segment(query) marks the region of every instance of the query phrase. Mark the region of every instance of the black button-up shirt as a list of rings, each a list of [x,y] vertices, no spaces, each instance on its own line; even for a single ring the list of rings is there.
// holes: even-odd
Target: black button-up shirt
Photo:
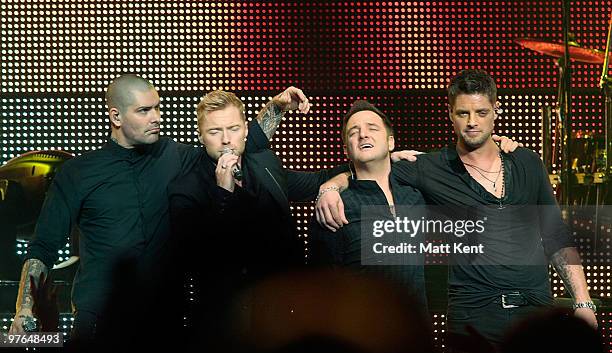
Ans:
[[[420,304],[423,309],[427,307],[425,288],[424,270],[421,259],[417,262],[421,265],[362,265],[362,229],[364,223],[371,222],[372,215],[361,209],[365,206],[379,206],[389,210],[385,212],[377,208],[376,214],[388,219],[394,219],[384,192],[374,180],[357,180],[351,178],[347,189],[340,194],[344,205],[345,215],[349,222],[334,233],[319,226],[317,222],[311,222],[312,229],[311,233],[312,263],[316,265],[330,264],[337,266],[349,268],[358,272],[378,275],[406,288]],[[420,192],[413,187],[399,184],[391,174],[389,180],[396,210],[411,212],[409,208],[398,206],[424,205],[425,202]],[[397,217],[409,215],[397,214]],[[405,255],[415,257],[420,255]]]
[[[162,138],[156,143],[127,150],[110,140],[101,149],[87,153],[65,162],[51,184],[37,224],[34,241],[29,246],[27,258],[35,258],[44,262],[50,269],[58,257],[58,250],[62,248],[73,225],[77,225],[82,233],[79,242],[80,262],[73,289],[73,302],[77,309],[98,312],[106,299],[112,283],[112,271],[118,260],[136,258],[140,261],[154,261],[165,251],[169,233],[169,223],[167,193],[167,184],[192,166],[202,149],[177,143],[167,138]]]
[[[485,305],[507,291],[521,291],[532,304],[545,305],[552,303],[546,258],[563,248],[574,246],[568,227],[564,224],[550,185],[547,173],[538,155],[528,149],[520,148],[512,153],[503,155],[505,195],[500,199],[489,193],[469,175],[456,151],[455,145],[434,153],[419,156],[416,163],[401,161],[393,164],[392,173],[400,183],[414,186],[422,192],[427,203],[434,205],[454,206],[459,214],[468,206],[490,210],[488,224],[493,225],[480,238],[490,253],[496,254],[501,265],[478,266],[461,262],[449,267],[449,304],[474,307]],[[524,265],[527,254],[543,260],[530,265]],[[500,204],[506,208],[497,210]],[[513,260],[520,265],[512,265]],[[497,259],[491,258],[492,263]]]

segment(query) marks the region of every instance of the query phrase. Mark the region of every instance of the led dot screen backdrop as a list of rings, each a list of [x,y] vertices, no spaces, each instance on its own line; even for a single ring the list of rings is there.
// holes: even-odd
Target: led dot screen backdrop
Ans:
[[[358,89],[394,90],[443,88],[458,68],[480,67],[494,74],[503,89],[555,88],[557,69],[550,58],[519,47],[513,40],[518,37],[532,37],[555,41],[562,39],[560,1],[445,1],[407,2],[403,1],[287,2],[119,1],[46,1],[2,0],[2,93],[102,93],[107,82],[117,74],[127,71],[145,73],[164,91],[206,91],[216,88],[235,90],[278,90],[290,83],[309,89],[345,90]],[[610,4],[603,1],[572,1],[570,18],[571,30],[582,45],[603,50]],[[574,85],[583,88],[594,88],[600,71],[594,64],[580,64],[575,69]]]
[[[196,144],[195,106],[203,94],[217,88],[233,91],[246,103],[247,115],[252,118],[268,99],[290,85],[304,89],[314,106],[308,115],[289,113],[271,144],[287,168],[313,170],[346,162],[339,133],[342,117],[354,99],[367,99],[379,106],[394,121],[398,149],[434,150],[448,144],[454,137],[448,118],[444,88],[457,71],[468,67],[488,70],[498,82],[501,109],[495,132],[512,137],[541,154],[541,108],[556,104],[559,71],[555,59],[522,47],[513,41],[524,36],[558,43],[562,38],[561,1],[414,1],[264,2],[152,1],[52,1],[0,0],[0,164],[30,150],[61,149],[78,155],[100,147],[109,136],[103,93],[111,79],[123,73],[138,73],[154,83],[162,96],[163,134],[184,143]],[[572,129],[604,134],[604,98],[598,88],[602,65],[572,62]],[[612,2],[601,1],[570,1],[570,30],[583,47],[604,50]],[[597,245],[584,239],[579,246],[591,265],[587,270],[599,297],[610,298],[610,233],[603,229]],[[302,235],[307,233],[312,204],[294,204],[293,209]],[[563,289],[555,276],[554,295],[563,295]]]

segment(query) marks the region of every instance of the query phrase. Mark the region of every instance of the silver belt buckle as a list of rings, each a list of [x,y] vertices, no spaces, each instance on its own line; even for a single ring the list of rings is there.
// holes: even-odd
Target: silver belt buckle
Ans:
[[[502,308],[506,309],[511,308],[515,308],[519,307],[517,305],[507,304],[506,303],[506,295],[504,294],[501,295]]]

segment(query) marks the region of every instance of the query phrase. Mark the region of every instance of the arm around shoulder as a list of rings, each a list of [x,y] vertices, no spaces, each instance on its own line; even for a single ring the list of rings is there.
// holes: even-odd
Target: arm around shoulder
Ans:
[[[318,194],[322,185],[333,177],[346,173],[350,171],[348,164],[343,164],[330,169],[326,169],[315,172],[304,172],[289,170],[287,171],[288,197],[290,201],[314,201]],[[341,182],[342,182],[342,179],[337,179]]]

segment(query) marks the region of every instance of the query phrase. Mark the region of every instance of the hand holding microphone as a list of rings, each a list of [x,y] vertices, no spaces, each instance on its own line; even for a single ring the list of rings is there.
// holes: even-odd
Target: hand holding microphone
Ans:
[[[228,148],[224,148],[222,154],[219,158],[217,162],[217,166],[215,171],[217,183],[217,185],[233,193],[236,180],[242,177],[242,173],[238,165],[239,157],[233,153],[232,149]],[[235,176],[238,175],[238,178]]]
[[[234,164],[231,170],[232,172],[233,177],[238,181],[241,181],[242,177],[242,172],[238,164]],[[232,149],[228,147],[224,147],[222,154],[224,155],[227,154],[231,154],[233,155],[234,153]]]

